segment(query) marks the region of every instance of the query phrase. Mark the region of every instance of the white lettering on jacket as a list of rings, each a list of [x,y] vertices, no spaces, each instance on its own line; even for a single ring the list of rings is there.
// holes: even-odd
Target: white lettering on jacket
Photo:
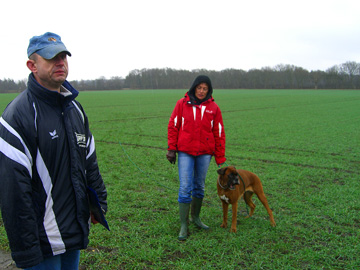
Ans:
[[[85,134],[80,134],[75,132],[76,140],[77,138],[77,143],[79,147],[84,147],[85,149],[86,145],[86,139]]]

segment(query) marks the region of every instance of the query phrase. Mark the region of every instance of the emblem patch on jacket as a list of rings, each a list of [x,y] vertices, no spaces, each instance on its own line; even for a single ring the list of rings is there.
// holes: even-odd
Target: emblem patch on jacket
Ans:
[[[85,134],[80,134],[75,132],[76,137],[78,146],[81,147],[86,147],[86,139]]]
[[[52,131],[54,132],[49,132],[50,135],[52,139],[58,138],[58,136],[56,130]]]

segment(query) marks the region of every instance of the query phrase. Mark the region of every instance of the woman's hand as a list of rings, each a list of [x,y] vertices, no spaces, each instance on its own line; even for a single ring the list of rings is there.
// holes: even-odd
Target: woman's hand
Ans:
[[[169,161],[171,164],[175,164],[176,160],[176,151],[172,150],[169,150],[166,155],[166,157]]]

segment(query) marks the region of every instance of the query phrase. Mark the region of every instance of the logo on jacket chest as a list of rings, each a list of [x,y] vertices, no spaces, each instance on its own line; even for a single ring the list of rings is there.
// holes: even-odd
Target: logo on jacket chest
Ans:
[[[81,147],[86,147],[86,139],[85,134],[80,134],[76,132],[75,133],[75,134],[78,146]]]
[[[49,133],[51,137],[51,139],[55,139],[59,137],[57,133],[56,128],[54,131],[50,132]]]

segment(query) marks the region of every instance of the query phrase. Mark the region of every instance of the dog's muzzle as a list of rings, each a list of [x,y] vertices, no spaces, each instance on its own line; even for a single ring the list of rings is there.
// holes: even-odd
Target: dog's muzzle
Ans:
[[[240,183],[240,182],[237,176],[235,175],[229,175],[228,178],[229,176],[229,180],[227,185],[230,190],[234,190],[236,185],[239,185]]]

